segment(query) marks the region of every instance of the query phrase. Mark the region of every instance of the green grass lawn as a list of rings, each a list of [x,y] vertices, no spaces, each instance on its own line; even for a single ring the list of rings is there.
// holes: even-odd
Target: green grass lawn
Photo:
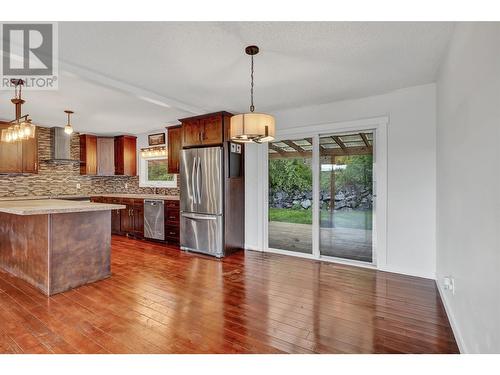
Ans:
[[[344,211],[336,211],[333,213],[335,226],[338,227],[360,229],[372,229],[372,210],[346,210]],[[269,208],[269,220],[273,221],[294,223],[303,224],[312,224],[312,210],[298,209]],[[325,227],[329,226],[329,216],[330,212],[327,210],[321,210],[321,225]]]

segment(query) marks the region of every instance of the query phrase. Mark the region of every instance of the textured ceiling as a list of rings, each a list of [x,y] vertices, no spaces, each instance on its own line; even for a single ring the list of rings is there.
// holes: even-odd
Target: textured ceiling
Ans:
[[[159,128],[166,123],[174,123],[177,118],[210,111],[225,110],[236,112],[246,111],[249,103],[249,58],[242,52],[247,44],[257,44],[262,51],[255,59],[255,102],[257,110],[270,112],[295,107],[379,94],[401,88],[435,81],[437,71],[453,29],[453,23],[428,22],[221,22],[105,23],[59,23],[60,86],[58,92],[28,92],[25,110],[39,123],[45,125],[64,124],[64,108],[75,109],[74,125],[77,130],[111,134],[118,132],[140,133]],[[0,118],[8,118],[13,111],[8,100],[13,93],[0,92]]]

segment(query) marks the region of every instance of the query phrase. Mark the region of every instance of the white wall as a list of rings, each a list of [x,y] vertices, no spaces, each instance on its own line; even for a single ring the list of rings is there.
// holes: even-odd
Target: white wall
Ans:
[[[448,54],[442,66],[438,81],[437,184],[437,275],[444,301],[458,341],[463,352],[481,353],[500,352],[500,168],[500,23],[462,23],[457,25]],[[455,277],[456,289],[455,295],[448,291],[443,291],[441,286],[442,278],[447,275]]]
[[[273,113],[276,117],[278,129],[304,127],[309,125],[353,120],[381,116],[389,116],[388,135],[388,181],[387,190],[388,200],[387,223],[387,270],[431,278],[435,278],[436,238],[436,110],[435,84],[429,84],[400,90],[383,95],[300,108]],[[257,163],[257,145],[247,148],[246,157],[246,239],[247,248],[262,249],[262,243],[259,238],[260,228],[257,213],[260,208],[256,206],[258,190],[257,185],[258,175],[265,172]]]

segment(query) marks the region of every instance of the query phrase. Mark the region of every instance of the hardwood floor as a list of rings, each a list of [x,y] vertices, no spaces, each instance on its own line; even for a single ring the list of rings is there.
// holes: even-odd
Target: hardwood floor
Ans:
[[[28,284],[0,270],[0,352],[7,353],[457,353],[458,350],[434,281],[359,268],[258,252],[237,253],[221,261],[207,257],[181,252],[176,248],[114,236],[112,243],[112,278],[47,298]]]

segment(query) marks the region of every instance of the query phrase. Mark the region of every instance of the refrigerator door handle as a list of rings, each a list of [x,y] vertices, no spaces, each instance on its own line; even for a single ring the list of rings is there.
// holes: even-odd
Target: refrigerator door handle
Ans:
[[[217,220],[217,216],[200,215],[192,214],[185,214],[186,213],[182,214],[182,216],[188,219],[195,220]]]
[[[194,204],[197,204],[197,190],[195,184],[195,178],[197,170],[196,167],[196,162],[197,158],[195,156],[193,159],[193,165],[191,175],[191,185],[193,189],[193,198]]]
[[[198,199],[198,203],[202,204],[201,203],[201,185],[202,181],[201,176],[201,159],[202,158],[198,157],[198,164],[197,177],[197,181]]]

